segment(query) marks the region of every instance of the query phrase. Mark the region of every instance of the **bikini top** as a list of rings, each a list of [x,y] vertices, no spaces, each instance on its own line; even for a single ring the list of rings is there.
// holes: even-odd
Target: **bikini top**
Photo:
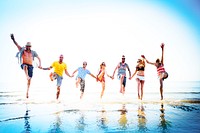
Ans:
[[[143,66],[137,66],[136,69],[138,71],[144,71],[145,69],[145,67]]]

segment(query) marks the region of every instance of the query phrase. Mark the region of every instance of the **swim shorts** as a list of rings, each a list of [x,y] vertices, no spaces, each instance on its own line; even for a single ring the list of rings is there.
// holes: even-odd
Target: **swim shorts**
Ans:
[[[21,64],[21,68],[24,69],[24,66],[27,66],[28,74],[28,75],[31,79],[33,76],[33,68],[35,68],[31,65],[27,64]]]

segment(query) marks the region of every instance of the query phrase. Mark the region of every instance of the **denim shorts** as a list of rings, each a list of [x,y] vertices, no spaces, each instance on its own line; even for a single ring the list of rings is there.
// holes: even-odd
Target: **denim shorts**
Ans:
[[[57,75],[59,74],[56,74],[57,84],[57,86],[61,86],[63,78],[64,77]]]
[[[28,74],[28,75],[31,79],[33,76],[33,68],[35,68],[31,65],[27,64],[21,64],[21,68],[24,69],[24,66],[27,66]]]

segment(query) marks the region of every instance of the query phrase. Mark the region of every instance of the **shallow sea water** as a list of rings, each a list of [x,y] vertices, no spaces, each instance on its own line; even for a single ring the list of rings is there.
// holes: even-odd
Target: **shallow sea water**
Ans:
[[[61,99],[59,103],[51,98],[47,99],[38,99],[34,97],[28,99],[23,99],[24,93],[23,91],[9,91],[1,89],[0,94],[0,133],[22,133],[20,132],[29,133],[57,133],[90,132],[142,132],[161,132],[165,133],[170,132],[179,132],[183,133],[186,132],[199,133],[200,131],[199,123],[200,119],[200,90],[198,85],[195,87],[190,85],[178,92],[165,92],[165,100],[161,101],[159,99],[159,93],[146,93],[143,102],[131,97],[137,94],[127,94],[124,96],[114,93],[109,94],[103,99],[94,98],[94,93],[89,93],[81,100],[73,96]],[[42,93],[37,91],[33,94],[38,95]],[[187,91],[189,87],[190,91]],[[110,98],[111,94],[113,98]]]

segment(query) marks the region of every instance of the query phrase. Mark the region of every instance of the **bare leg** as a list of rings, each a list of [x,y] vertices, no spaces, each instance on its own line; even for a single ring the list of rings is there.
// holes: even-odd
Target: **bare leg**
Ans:
[[[120,93],[123,93],[124,88],[122,87],[124,87],[123,84],[124,76],[121,76],[120,81]]]
[[[163,100],[163,81],[164,80],[160,79],[160,90],[161,100]]]
[[[29,90],[31,81],[31,77],[30,79],[28,79],[27,83],[27,87],[26,98],[29,98]]]
[[[79,78],[77,78],[76,84],[76,88],[78,88],[78,86],[80,83],[81,79]]]
[[[57,87],[56,99],[58,100],[60,93],[60,86]]]
[[[24,68],[23,69],[25,73],[27,80],[31,79],[30,78],[28,74],[28,66],[24,65]]]
[[[80,99],[82,99],[84,92],[81,92]]]
[[[142,80],[140,81],[141,83],[141,101],[143,98],[143,92],[144,82],[146,82]]]
[[[105,86],[105,82],[102,82],[102,90],[100,98],[102,98],[104,94]]]
[[[136,79],[137,83],[138,95],[138,99],[141,99],[140,94],[140,80],[138,79]]]
[[[124,96],[125,92],[125,88],[123,84],[122,86],[122,93]]]

